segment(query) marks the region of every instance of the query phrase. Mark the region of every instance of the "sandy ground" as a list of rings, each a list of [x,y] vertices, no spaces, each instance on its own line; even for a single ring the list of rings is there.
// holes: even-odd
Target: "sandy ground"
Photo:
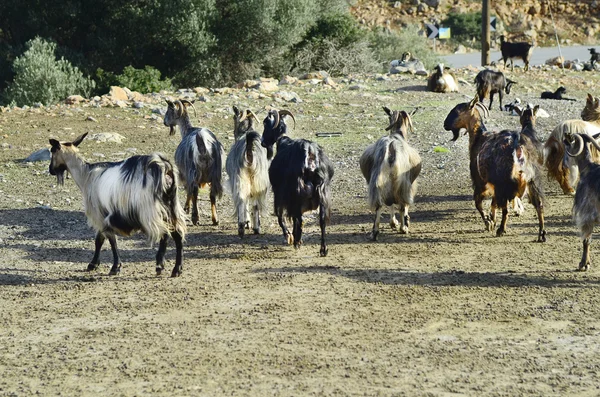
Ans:
[[[119,240],[124,268],[119,276],[109,278],[110,250],[103,251],[103,266],[96,272],[84,271],[92,255],[94,233],[86,224],[79,190],[70,178],[61,188],[47,172],[47,162],[21,163],[24,156],[47,145],[49,136],[68,141],[83,132],[118,132],[127,138],[122,144],[83,141],[80,151],[90,161],[114,160],[159,149],[172,156],[180,138],[170,136],[160,120],[150,119],[150,109],[96,109],[84,106],[21,110],[0,114],[0,301],[0,395],[92,395],[115,396],[152,395],[397,395],[432,396],[599,395],[600,292],[595,243],[592,247],[592,267],[588,273],[575,272],[582,247],[570,218],[572,198],[561,194],[556,183],[546,183],[547,244],[536,243],[537,221],[533,207],[527,203],[525,215],[510,218],[507,235],[498,239],[486,231],[474,208],[469,177],[466,136],[449,144],[450,133],[442,131],[441,123],[453,105],[466,99],[462,94],[444,95],[423,92],[424,80],[393,77],[389,81],[364,78],[340,83],[337,89],[292,86],[304,102],[290,105],[269,99],[249,99],[246,92],[211,96],[209,103],[197,104],[198,115],[193,124],[212,128],[228,149],[231,145],[231,105],[249,106],[263,117],[265,106],[286,107],[296,114],[294,137],[314,137],[314,132],[344,132],[343,138],[318,138],[335,163],[333,217],[328,231],[329,257],[320,258],[318,224],[314,215],[307,216],[303,248],[296,250],[284,244],[275,217],[265,213],[262,234],[239,240],[229,197],[219,202],[220,226],[210,226],[208,194],[202,191],[202,225],[188,227],[183,277],[175,279],[154,276],[154,252],[141,235]],[[385,214],[378,243],[367,239],[374,219],[366,204],[366,187],[358,169],[358,158],[368,144],[384,134],[386,121],[381,105],[408,110],[418,104],[424,109],[414,117],[416,133],[409,138],[422,155],[424,163],[408,236],[391,231]],[[578,73],[564,77],[535,71],[529,75],[516,75],[522,82],[515,95],[532,102],[542,91],[568,81],[578,102],[538,101],[552,116],[537,123],[543,139],[560,120],[579,117],[585,92],[593,92],[598,80]],[[518,128],[518,119],[493,109],[488,125],[498,128]],[[168,267],[173,265],[174,251],[171,243],[167,252]],[[463,84],[463,93],[471,96],[474,88]],[[472,82],[472,71],[462,77]],[[91,114],[98,123],[84,120]],[[361,83],[359,91],[348,88]]]

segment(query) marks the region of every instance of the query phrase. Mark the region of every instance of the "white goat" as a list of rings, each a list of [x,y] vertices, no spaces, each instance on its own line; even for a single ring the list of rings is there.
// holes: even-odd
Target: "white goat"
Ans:
[[[164,125],[170,127],[170,135],[174,135],[174,126],[178,126],[183,139],[176,149],[175,161],[179,170],[181,180],[185,187],[187,195],[184,211],[189,212],[191,201],[192,209],[192,224],[197,225],[199,221],[197,202],[198,190],[206,184],[210,184],[210,194],[212,221],[213,225],[218,225],[218,218],[216,210],[216,200],[222,196],[222,157],[224,153],[223,147],[212,132],[205,128],[192,127],[186,106],[193,106],[193,103],[186,100],[172,102],[167,100],[168,108],[164,118]]]
[[[410,219],[408,212],[409,205],[413,203],[414,196],[416,192],[416,185],[415,181],[421,171],[421,159],[417,151],[407,143],[408,130],[413,130],[411,116],[416,110],[409,114],[404,111],[392,111],[384,106],[384,111],[388,114],[390,122],[386,130],[391,130],[389,135],[381,138],[365,150],[360,159],[360,165],[362,173],[369,185],[369,206],[377,212],[373,226],[372,235],[373,240],[377,240],[382,206],[391,206],[391,215],[390,226],[397,230],[398,222],[395,216],[394,205],[399,205],[402,213],[402,225],[400,229],[400,233],[407,233]]]
[[[120,162],[87,163],[79,156],[77,148],[87,134],[87,132],[72,142],[61,143],[55,139],[50,139],[51,148],[50,175],[56,175],[59,186],[63,184],[65,171],[70,172],[83,195],[85,212],[90,226],[96,230],[95,251],[92,261],[88,265],[87,271],[98,269],[100,251],[105,240],[109,240],[113,254],[113,263],[109,275],[115,275],[120,272],[121,263],[117,249],[116,234],[127,236],[138,230],[144,231],[150,243],[160,243],[156,258],[156,271],[159,276],[164,268],[164,258],[168,236],[171,235],[176,245],[176,259],[172,274],[172,278],[181,275],[183,258],[182,245],[186,230],[183,211],[177,198],[177,169],[163,155],[156,153],[144,156],[134,156]]]
[[[260,233],[260,213],[264,210],[266,203],[266,196],[270,185],[268,171],[272,150],[269,156],[267,149],[261,146],[261,135],[254,130],[253,122],[257,117],[249,110],[241,111],[234,105],[234,136],[236,140],[231,148],[226,160],[226,170],[229,177],[229,185],[235,207],[235,214],[238,220],[238,235],[243,238],[245,228],[249,228],[250,224],[248,212],[248,208],[251,207],[252,213],[252,228],[255,234]]]
[[[434,71],[428,79],[427,90],[433,92],[445,93],[452,92],[459,92],[458,83],[454,73],[447,71],[443,64],[438,64]]]

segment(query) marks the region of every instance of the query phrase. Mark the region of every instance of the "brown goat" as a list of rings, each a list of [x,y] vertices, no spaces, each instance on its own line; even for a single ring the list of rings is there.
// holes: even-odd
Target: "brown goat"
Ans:
[[[485,106],[478,102],[477,96],[469,103],[461,103],[450,112],[444,122],[444,128],[453,132],[455,141],[458,137],[461,129],[466,128],[469,134],[469,149],[471,178],[473,183],[475,205],[488,231],[494,231],[496,223],[496,208],[502,208],[502,219],[501,224],[496,232],[497,237],[505,234],[508,215],[508,201],[522,197],[527,190],[530,200],[537,210],[539,221],[538,242],[546,242],[542,201],[543,194],[540,181],[540,164],[538,150],[530,137],[535,135],[534,127],[535,119],[535,112],[529,108],[522,118],[523,126],[522,131],[510,131],[490,132],[486,130],[483,119],[489,112]],[[487,198],[492,198],[490,214],[486,215],[483,210],[483,200]]]
[[[544,160],[548,173],[548,178],[557,180],[565,194],[574,194],[574,190],[579,178],[579,171],[576,162],[565,155],[565,147],[564,140],[566,134],[580,134],[595,135],[600,133],[600,100],[588,93],[586,104],[581,113],[582,120],[568,120],[561,123],[554,129],[544,145]],[[590,152],[592,160],[596,162],[600,161],[600,154],[595,148],[591,148]]]

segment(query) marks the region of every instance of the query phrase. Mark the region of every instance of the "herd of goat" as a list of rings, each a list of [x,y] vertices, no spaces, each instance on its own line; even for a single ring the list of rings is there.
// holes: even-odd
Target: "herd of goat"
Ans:
[[[587,270],[590,264],[589,245],[594,225],[600,220],[600,146],[595,140],[600,134],[600,100],[589,94],[580,120],[567,120],[558,125],[544,144],[537,138],[535,127],[539,106],[526,105],[515,109],[520,117],[521,130],[488,131],[483,123],[490,111],[494,94],[498,93],[501,111],[503,93],[509,93],[513,82],[500,73],[484,69],[476,76],[477,93],[472,101],[456,105],[447,116],[443,125],[458,140],[461,130],[466,130],[469,137],[469,158],[475,205],[487,230],[502,236],[506,231],[510,203],[522,212],[522,199],[527,196],[536,210],[539,223],[538,242],[545,242],[543,172],[544,165],[549,175],[557,180],[565,193],[575,195],[573,214],[576,225],[580,229],[584,248],[579,270]],[[182,139],[176,150],[173,164],[163,154],[137,155],[120,162],[87,163],[78,153],[77,148],[85,138],[86,133],[69,143],[51,139],[50,174],[56,176],[59,185],[64,183],[65,172],[69,172],[83,194],[85,211],[89,224],[96,230],[95,251],[87,270],[98,269],[101,248],[108,238],[114,259],[109,275],[119,274],[121,266],[116,237],[142,231],[151,243],[158,243],[156,258],[156,274],[162,274],[167,243],[170,235],[176,246],[176,261],[171,276],[181,276],[183,261],[183,243],[186,231],[186,213],[191,212],[191,223],[198,224],[198,192],[205,185],[209,186],[212,224],[218,224],[216,204],[223,192],[222,172],[224,148],[210,129],[193,127],[188,114],[194,103],[186,100],[168,101],[164,122],[173,135],[177,125]],[[330,186],[334,173],[333,165],[321,146],[309,140],[286,137],[289,120],[296,122],[293,114],[286,110],[270,110],[263,122],[262,136],[254,127],[258,120],[253,111],[234,108],[234,143],[225,159],[228,187],[233,200],[239,235],[242,239],[249,228],[258,235],[269,189],[274,193],[274,211],[286,242],[298,248],[302,243],[303,214],[318,209],[321,234],[320,255],[327,256],[326,228],[331,212]],[[421,165],[421,155],[408,143],[408,134],[413,130],[412,113],[383,108],[389,119],[388,134],[366,148],[359,161],[361,171],[368,185],[368,202],[375,215],[370,238],[377,241],[381,213],[384,207],[391,207],[390,227],[407,234],[410,220],[409,206],[413,204]],[[428,88],[433,91],[449,92],[458,90],[455,76],[440,64],[428,79]],[[185,187],[186,199],[183,209],[177,197],[177,186]],[[483,210],[483,201],[492,198],[489,213]],[[496,210],[503,212],[497,228]],[[491,98],[489,108],[482,103],[485,97]],[[396,206],[401,220],[396,219]]]

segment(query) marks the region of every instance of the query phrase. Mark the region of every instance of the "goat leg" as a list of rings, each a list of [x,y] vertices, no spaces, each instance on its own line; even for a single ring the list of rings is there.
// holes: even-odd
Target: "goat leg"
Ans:
[[[113,265],[110,270],[109,272],[109,276],[119,274],[121,269],[121,263],[117,248],[117,245],[116,238],[113,234],[109,234],[107,237],[110,243],[112,252],[113,254]]]
[[[254,234],[260,234],[260,215],[259,208],[258,204],[254,204],[253,207],[252,211],[253,223],[253,230]]]
[[[245,230],[247,223],[247,204],[240,200],[240,202],[238,205],[237,211],[238,217],[238,236],[241,238],[245,237],[244,236]]]
[[[175,242],[176,250],[176,256],[175,265],[172,271],[171,277],[176,277],[181,276],[182,272],[183,262],[183,248],[182,237],[180,233],[176,231],[172,231],[171,236]]]
[[[508,218],[508,202],[505,202],[504,204],[500,206],[502,209],[502,218],[500,226],[497,231],[496,234],[497,237],[503,236],[506,232],[506,225]]]
[[[492,92],[489,93],[490,100],[488,109],[492,110],[493,97],[494,93]]]
[[[543,203],[541,199],[539,191],[534,182],[530,182],[529,191],[530,202],[535,206],[538,218],[539,225],[538,236],[538,242],[546,242],[546,234],[544,222]]]
[[[184,206],[184,210],[186,214],[188,214],[190,210],[191,201],[192,199],[192,195],[188,193],[186,199],[185,205]]]
[[[399,223],[397,219],[396,220],[394,204],[390,205],[391,211],[390,226],[392,230],[397,230],[398,228]]]
[[[298,216],[300,217],[294,217],[293,220],[293,230],[294,248],[299,249],[302,243],[301,236],[302,238],[302,228],[303,220],[302,216]]]
[[[493,197],[492,200],[490,207],[490,212],[489,217],[491,224],[491,228],[490,232],[494,230],[496,225],[496,220],[497,204],[496,197]]]
[[[583,252],[581,262],[580,262],[578,270],[581,271],[586,271],[588,270],[591,263],[590,260],[590,251],[589,247],[591,240],[591,232],[588,236],[583,239]]]
[[[408,214],[408,210],[409,206],[405,204],[401,205],[402,219],[402,225],[400,229],[400,233],[405,234],[407,234],[410,220],[410,218]]]
[[[320,256],[323,257],[327,256],[328,252],[328,249],[325,240],[325,234],[326,234],[325,230],[326,226],[326,211],[325,207],[321,202],[319,209],[319,220],[321,231],[321,239]]]
[[[219,222],[216,209],[216,197],[215,195],[211,193],[210,196],[211,208],[211,212],[212,224],[216,226],[217,224],[218,226]]]
[[[199,186],[195,185],[192,190],[191,199],[192,221],[193,225],[198,225],[199,221],[199,216],[197,203],[198,199]]]
[[[104,243],[106,238],[105,237],[101,232],[97,232],[95,240],[95,250],[94,255],[90,263],[88,264],[87,271],[91,271],[96,270],[99,266],[100,262],[99,258],[101,249]]]
[[[166,251],[167,244],[168,234],[165,233],[161,239],[159,243],[159,247],[156,256],[156,268],[155,268],[157,277],[158,275],[159,277],[164,269],[164,258]]]
[[[284,239],[287,243],[288,245],[292,245],[294,242],[294,238],[292,234],[289,231],[284,221],[283,216],[283,209],[278,209],[277,213],[278,223],[282,230]]]
[[[477,193],[477,191],[474,195],[474,199],[476,207],[481,217],[484,222],[486,227],[486,231],[493,231],[493,230],[495,226],[487,214],[486,216],[483,210],[483,201],[484,195],[481,193]]]
[[[373,241],[377,241],[377,240],[379,233],[379,228],[380,220],[382,209],[382,207],[378,207],[376,210],[376,213],[374,222],[372,230],[371,237]]]
[[[500,111],[502,112],[503,110],[502,105],[503,95],[502,90],[498,93],[499,97],[499,101]],[[490,108],[488,109],[491,109],[491,104],[490,102]]]

